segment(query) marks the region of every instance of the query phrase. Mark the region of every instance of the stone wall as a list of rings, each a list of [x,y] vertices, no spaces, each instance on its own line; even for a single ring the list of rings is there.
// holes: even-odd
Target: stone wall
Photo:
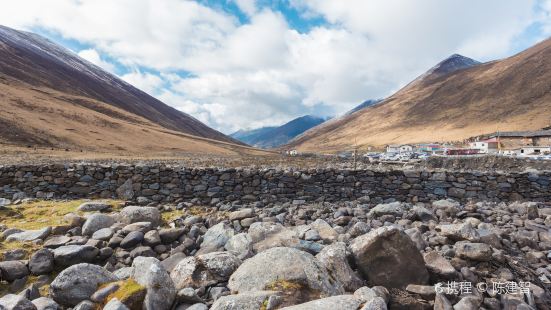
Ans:
[[[67,165],[28,166],[0,166],[0,197],[11,199],[21,197],[56,198],[110,198],[137,199],[142,196],[155,201],[177,202],[198,199],[203,203],[242,201],[284,202],[289,201],[341,201],[355,199],[365,196],[378,199],[394,198],[401,201],[426,201],[444,198],[505,201],[518,200],[545,201],[551,200],[550,182],[551,173],[520,173],[500,174],[495,172],[409,171],[392,170],[388,171],[317,169],[297,171],[270,169],[225,169],[193,168],[159,165],[151,166],[125,165],[71,164]]]

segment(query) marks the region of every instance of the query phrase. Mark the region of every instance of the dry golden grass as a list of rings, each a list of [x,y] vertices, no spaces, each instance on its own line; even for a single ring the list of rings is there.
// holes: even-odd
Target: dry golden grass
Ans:
[[[43,147],[43,151],[59,152],[68,149],[75,153],[81,152],[120,156],[130,155],[159,157],[187,155],[214,154],[229,156],[234,155],[265,155],[269,152],[234,144],[195,136],[164,128],[146,119],[103,102],[84,97],[71,95],[44,87],[36,88],[24,83],[6,78],[0,80],[0,145]]]

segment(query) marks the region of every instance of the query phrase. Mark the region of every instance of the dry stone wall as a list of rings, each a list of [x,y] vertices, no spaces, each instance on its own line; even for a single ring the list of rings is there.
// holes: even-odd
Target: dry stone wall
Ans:
[[[68,164],[64,165],[23,166],[0,166],[0,197],[11,199],[26,197],[49,198],[120,198],[130,200],[177,202],[195,199],[205,203],[230,202],[236,201],[247,202],[261,201],[265,202],[340,201],[357,199],[367,196],[381,200],[392,198],[402,201],[429,201],[448,197],[464,201],[469,199],[480,200],[511,201],[518,200],[551,201],[551,173],[515,173],[443,171],[359,170],[313,169],[305,171],[269,169],[235,169],[189,168],[178,166],[156,165],[124,165]]]

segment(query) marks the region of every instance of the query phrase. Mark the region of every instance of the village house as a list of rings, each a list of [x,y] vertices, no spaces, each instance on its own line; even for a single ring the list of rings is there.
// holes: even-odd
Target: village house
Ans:
[[[502,147],[509,149],[514,149],[519,148],[525,146],[546,146],[551,145],[551,130],[540,130],[536,131],[521,131],[501,132],[497,132],[490,135],[490,138],[494,138],[498,140]]]
[[[493,138],[485,140],[471,142],[469,145],[470,149],[478,150],[480,154],[484,154],[497,153],[499,149],[499,143],[497,139],[498,138]]]
[[[402,144],[390,144],[392,145],[387,145],[386,150],[387,153],[410,153],[414,151],[414,146],[412,145],[406,144],[400,145]]]

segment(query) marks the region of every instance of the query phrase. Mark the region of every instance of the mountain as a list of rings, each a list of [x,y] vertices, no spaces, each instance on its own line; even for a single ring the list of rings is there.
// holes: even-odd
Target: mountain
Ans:
[[[373,105],[378,103],[382,101],[382,99],[378,99],[374,100],[370,99],[363,102],[359,105],[355,107],[346,113],[345,114],[345,115],[349,115],[365,108]]]
[[[295,137],[301,134],[307,130],[324,122],[326,119],[308,115],[306,115],[295,119],[279,127],[267,127],[251,130],[240,130],[230,135],[232,137],[253,146],[263,148],[274,148],[285,144]]]
[[[67,50],[38,35],[0,26],[0,142],[6,144],[64,148],[110,152],[115,151],[147,152],[166,151],[232,153],[251,150],[241,143],[205,125],[196,119],[165,104]]]
[[[551,111],[551,39],[548,39],[514,56],[501,60],[481,64],[459,55],[455,55],[443,61],[382,102],[336,120],[327,122],[306,132],[289,143],[288,147],[306,151],[337,152],[344,149],[350,149],[355,140],[360,147],[379,147],[393,143],[410,143],[440,141],[459,141],[466,138],[496,131],[533,130],[549,126]]]

